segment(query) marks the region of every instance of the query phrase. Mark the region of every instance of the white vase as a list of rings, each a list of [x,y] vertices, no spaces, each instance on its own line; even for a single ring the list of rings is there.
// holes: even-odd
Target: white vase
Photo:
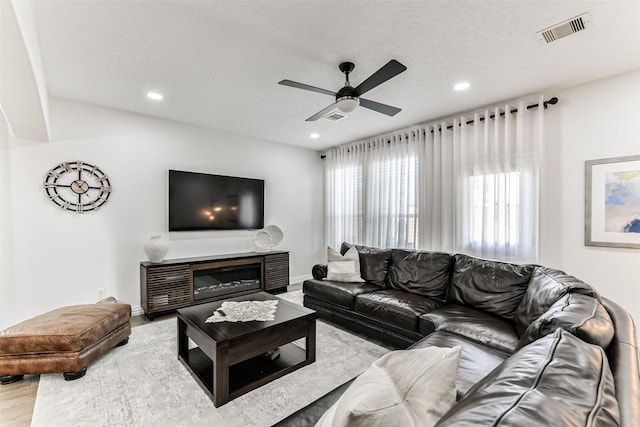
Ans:
[[[144,244],[144,250],[148,258],[152,262],[157,263],[162,262],[168,251],[169,245],[167,239],[162,236],[151,236],[149,240]]]

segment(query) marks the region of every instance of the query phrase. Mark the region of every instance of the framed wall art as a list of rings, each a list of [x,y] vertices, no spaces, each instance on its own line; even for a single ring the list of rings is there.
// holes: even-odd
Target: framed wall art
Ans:
[[[585,161],[585,246],[598,246],[640,249],[640,155]]]

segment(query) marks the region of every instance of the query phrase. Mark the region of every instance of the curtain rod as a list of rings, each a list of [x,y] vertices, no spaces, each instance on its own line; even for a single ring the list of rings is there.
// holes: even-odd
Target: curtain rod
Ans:
[[[548,100],[542,102],[544,109],[548,109],[548,105],[555,105],[559,101],[557,97],[552,97]],[[540,107],[540,104],[538,103],[532,104],[526,106],[527,110]],[[518,108],[514,108],[508,111],[512,114],[518,112]],[[474,120],[471,120],[464,122],[468,125],[474,124]],[[447,130],[453,129],[453,124],[446,127]],[[488,117],[491,119],[495,119],[495,114],[492,114]],[[504,118],[506,112],[501,112],[499,115]],[[479,118],[479,121],[485,121],[485,117],[483,116]],[[321,159],[325,159],[326,155],[322,154],[320,157]],[[441,126],[437,131],[442,131]],[[425,131],[423,131],[423,135],[427,135]],[[391,141],[390,139],[386,142],[390,143]],[[432,128],[431,133],[435,132]]]
[[[558,103],[558,97],[553,97],[548,100],[543,102],[543,108],[547,109],[548,105],[554,105]],[[527,110],[535,108],[538,108],[540,104],[536,103],[537,104],[531,104],[526,106]],[[512,114],[519,112],[517,108],[514,108],[508,111]],[[468,125],[474,124],[474,120],[470,120],[464,123]],[[449,125],[445,128],[448,130],[453,129],[454,125]],[[499,113],[500,117],[504,117],[507,111]],[[481,116],[479,119],[480,122],[485,121],[485,116]],[[488,117],[491,119],[495,119],[495,114],[492,114]],[[435,132],[432,128],[431,133]],[[438,131],[442,130],[441,126]],[[424,131],[423,134],[427,134]]]

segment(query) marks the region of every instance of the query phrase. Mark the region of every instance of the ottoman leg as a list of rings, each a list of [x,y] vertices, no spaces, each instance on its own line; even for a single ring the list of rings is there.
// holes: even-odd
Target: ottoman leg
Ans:
[[[127,344],[129,340],[129,337],[127,337],[124,339],[115,346],[118,347],[123,346]]]
[[[74,372],[67,372],[63,373],[64,378],[66,381],[70,381],[78,379],[83,377],[86,373],[87,368],[85,365],[80,371]]]
[[[17,382],[23,379],[24,375],[2,375],[4,376],[0,376],[0,384],[5,385]]]

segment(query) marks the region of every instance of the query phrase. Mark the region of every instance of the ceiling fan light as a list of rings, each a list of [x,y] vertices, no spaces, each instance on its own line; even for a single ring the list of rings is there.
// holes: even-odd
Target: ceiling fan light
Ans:
[[[346,96],[337,100],[336,105],[339,110],[344,113],[349,113],[355,110],[355,109],[359,104],[359,98],[350,96]]]

